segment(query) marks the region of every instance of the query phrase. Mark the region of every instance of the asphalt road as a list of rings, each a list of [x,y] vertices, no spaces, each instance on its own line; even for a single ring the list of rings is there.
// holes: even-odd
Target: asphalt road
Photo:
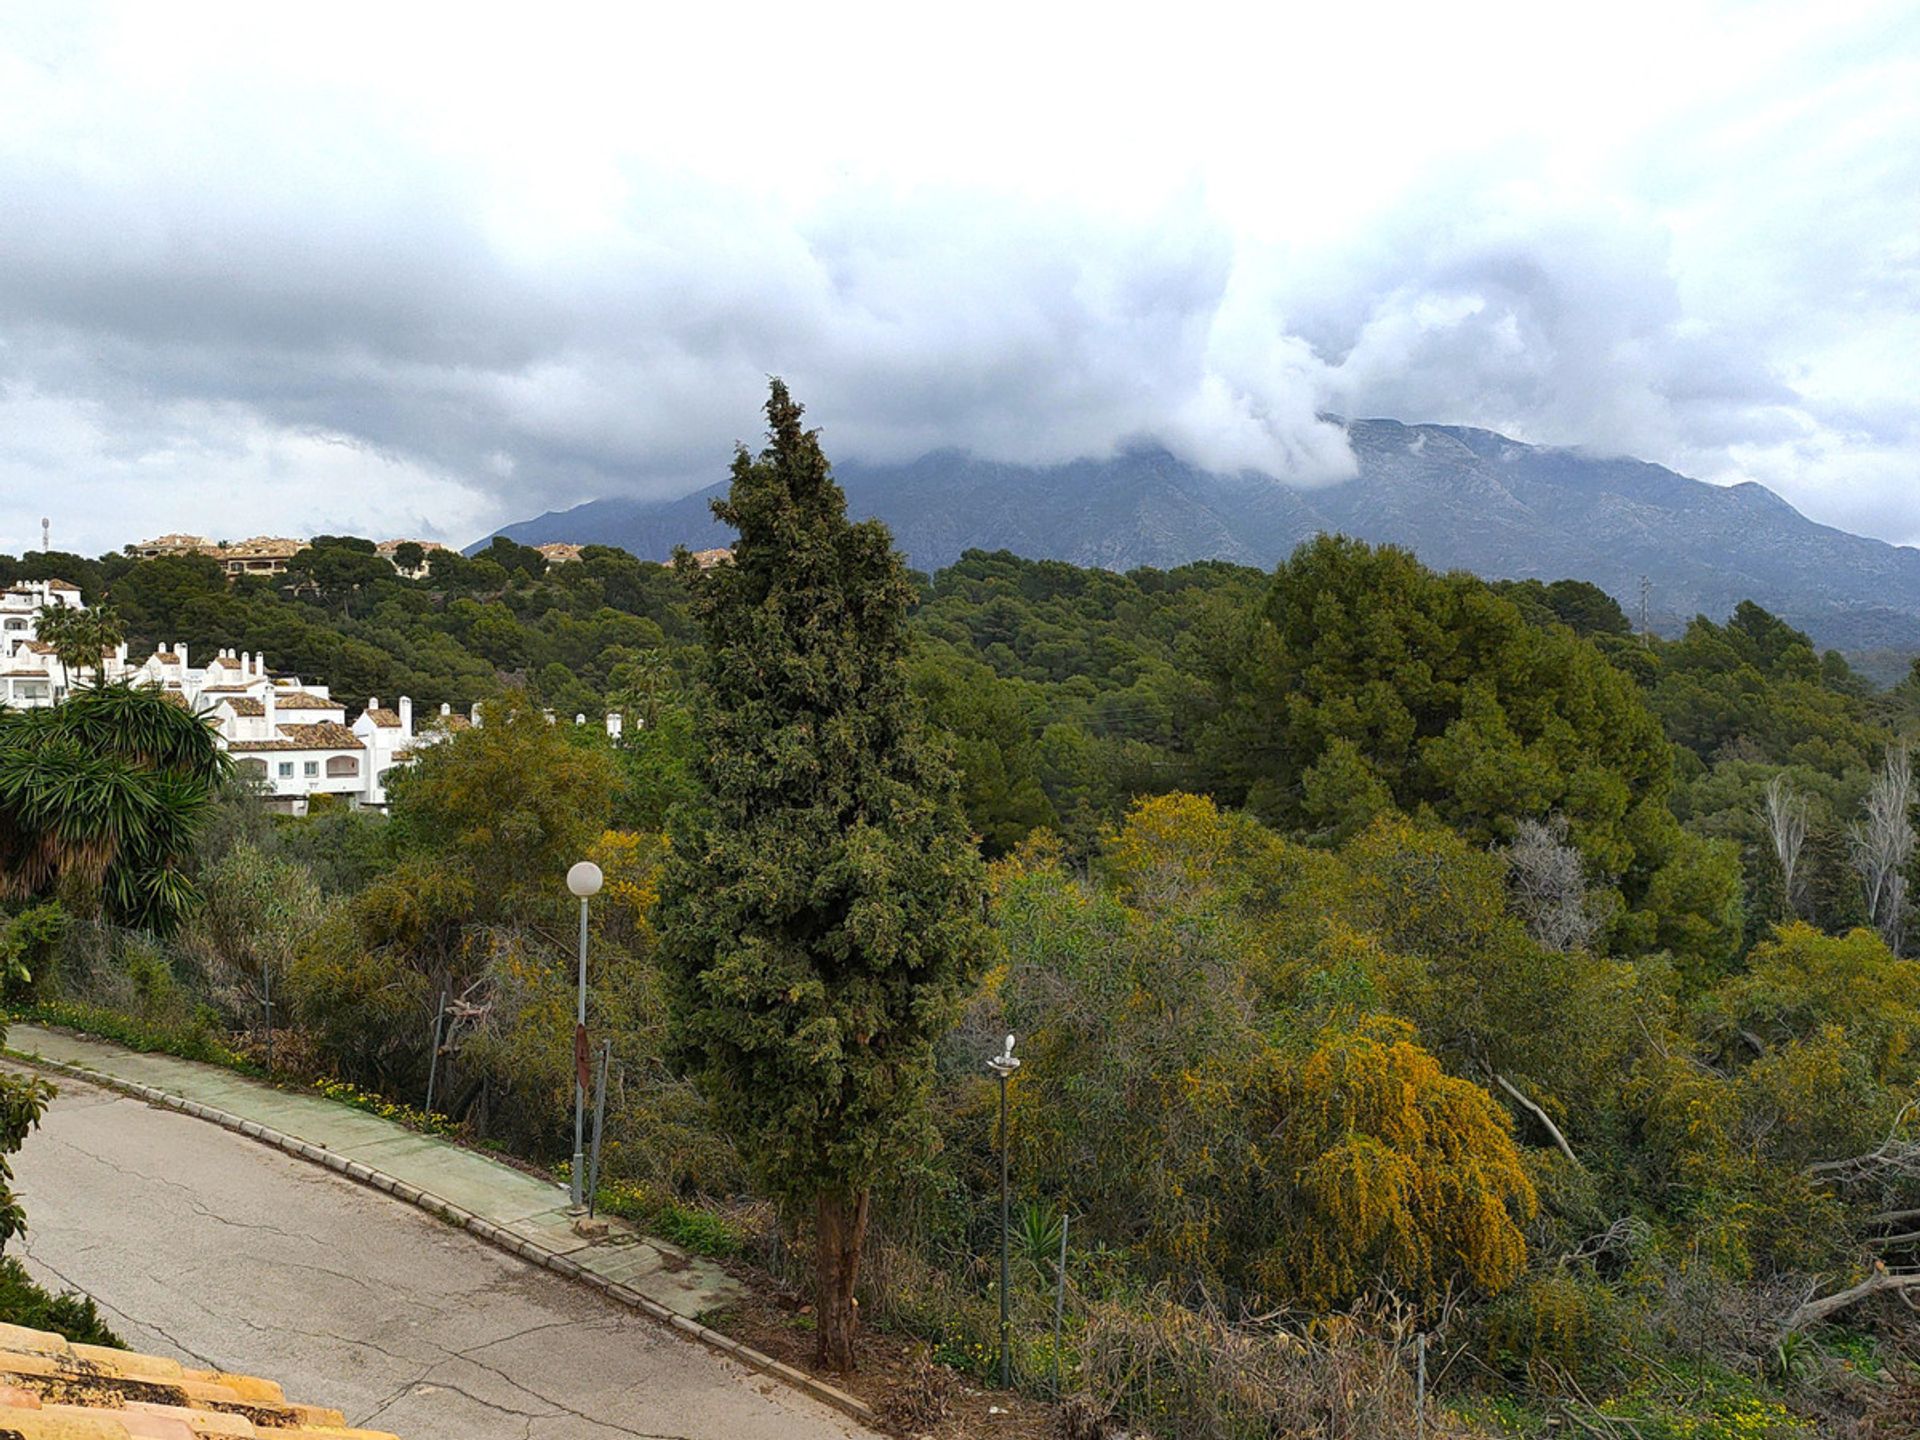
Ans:
[[[352,1423],[395,1432],[406,1440],[587,1440],[634,1435],[675,1440],[842,1440],[870,1435],[855,1422],[565,1280],[505,1255],[403,1203],[216,1126],[62,1078],[59,1095],[16,1159],[16,1188],[25,1203],[29,1233],[12,1248],[43,1283],[91,1294],[120,1336],[136,1349],[281,1381],[291,1399],[339,1407]]]

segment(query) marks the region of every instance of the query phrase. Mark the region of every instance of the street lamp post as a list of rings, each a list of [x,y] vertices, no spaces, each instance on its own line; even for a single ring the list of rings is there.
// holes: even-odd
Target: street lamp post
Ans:
[[[1003,1051],[988,1058],[987,1065],[998,1077],[1000,1092],[1001,1223],[999,1377],[1002,1388],[1010,1386],[1010,1320],[1009,1316],[1010,1232],[1007,1089],[1009,1080],[1022,1063],[1013,1054],[1015,1036],[1009,1033],[1006,1037]]]
[[[567,875],[567,887],[580,900],[577,1007],[575,1041],[575,1134],[570,1180],[571,1207],[576,1211],[583,1208],[585,1168],[584,1140],[585,1082],[582,1077],[583,1057],[587,1054],[586,1037],[588,922],[589,901],[602,887],[603,873],[592,861],[581,861],[571,867]]]

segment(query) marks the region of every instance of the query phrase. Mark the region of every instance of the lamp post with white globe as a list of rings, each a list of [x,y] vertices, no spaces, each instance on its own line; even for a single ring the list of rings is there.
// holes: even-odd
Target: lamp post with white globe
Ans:
[[[603,873],[592,861],[581,861],[571,867],[567,875],[567,887],[580,901],[577,1010],[574,1050],[575,1090],[575,1139],[570,1180],[570,1203],[575,1210],[583,1209],[585,1165],[584,1144],[584,1111],[586,1100],[585,1070],[587,1051],[586,1033],[588,924],[589,899],[603,887]]]
[[[1010,1320],[1009,1311],[1010,1231],[1007,1102],[1007,1084],[1022,1063],[1014,1054],[1015,1036],[1009,1033],[1006,1037],[1003,1051],[988,1058],[986,1065],[998,1077],[1000,1094],[1000,1149],[1001,1213],[999,1377],[1002,1389],[1010,1386]]]

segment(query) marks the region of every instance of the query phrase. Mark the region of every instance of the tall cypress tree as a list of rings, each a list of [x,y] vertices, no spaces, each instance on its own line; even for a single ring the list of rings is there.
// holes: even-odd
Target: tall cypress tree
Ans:
[[[757,456],[738,450],[729,495],[712,510],[739,532],[732,563],[701,572],[681,555],[707,652],[696,702],[702,803],[678,811],[663,885],[661,932],[680,1064],[695,1077],[771,1194],[797,1219],[811,1213],[816,1229],[819,1357],[831,1369],[852,1369],[857,1281],[873,1183],[926,1138],[925,1110],[937,1039],[948,1026],[981,953],[978,914],[983,876],[945,759],[928,738],[908,685],[906,616],[913,592],[903,561],[879,521],[850,524],[826,457],[783,383],[775,379],[766,407],[770,442]]]

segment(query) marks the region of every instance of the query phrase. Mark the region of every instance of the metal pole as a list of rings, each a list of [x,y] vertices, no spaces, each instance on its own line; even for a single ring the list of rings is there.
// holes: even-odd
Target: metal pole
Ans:
[[[1061,1350],[1068,1235],[1070,1216],[1063,1210],[1060,1253],[1056,1279],[1057,1283],[1053,1341],[1054,1385],[1055,1400],[1059,1400],[1062,1389],[1062,1354]]]
[[[1001,1227],[1000,1302],[1000,1340],[999,1378],[1002,1389],[1010,1386],[1010,1329],[1009,1308],[1010,1232],[1007,1103],[1007,1074],[1000,1074]]]
[[[571,1173],[571,1204],[576,1211],[582,1206],[585,1175],[584,1134],[585,1089],[581,1082],[578,1057],[580,1052],[578,1037],[584,1033],[586,1021],[587,997],[588,899],[581,897],[580,905],[575,1082],[575,1108],[574,1145]]]
[[[443,1029],[448,996],[448,992],[443,988],[436,1013],[432,1049],[430,1057],[430,1069],[426,1100],[426,1114],[434,1114],[434,1101],[436,1088],[438,1061],[443,1042]]]
[[[1422,1333],[1417,1337],[1416,1352],[1416,1424],[1417,1440],[1425,1440],[1426,1430],[1425,1418],[1427,1379],[1426,1353],[1427,1347],[1427,1337]]]
[[[263,961],[262,969],[263,987],[263,1003],[266,1029],[265,1042],[266,1069],[270,1078],[273,1072],[273,1030],[271,988],[271,961]]]
[[[591,1159],[587,1195],[588,1216],[594,1215],[600,1174],[605,1102],[611,1046],[610,1040],[604,1040],[596,1085]]]

